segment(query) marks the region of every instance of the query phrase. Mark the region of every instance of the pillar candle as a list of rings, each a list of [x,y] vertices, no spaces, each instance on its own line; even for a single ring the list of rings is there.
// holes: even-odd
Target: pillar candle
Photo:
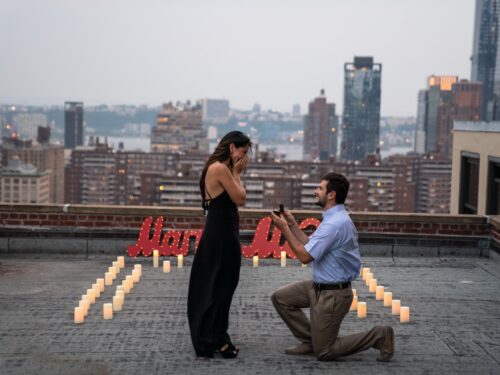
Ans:
[[[117,290],[115,294],[117,296],[121,298],[122,300],[122,304],[125,298],[125,292],[122,290]]]
[[[259,265],[259,259],[258,255],[254,255],[253,258],[253,267],[258,267]]]
[[[121,298],[115,295],[113,298],[112,307],[114,312],[119,311],[121,311],[122,307],[122,302]]]
[[[113,278],[111,273],[110,272],[106,272],[105,275],[105,285],[112,285],[113,281]]]
[[[384,292],[384,307],[391,307],[392,305],[392,292]]]
[[[113,307],[112,303],[104,303],[103,306],[103,318],[106,320],[112,319],[113,317]]]
[[[119,274],[120,270],[120,269],[119,265],[117,261],[113,261],[115,262],[112,262],[112,266],[116,269],[116,273]]]
[[[92,284],[92,289],[93,289],[95,293],[95,297],[98,298],[100,297],[101,293],[99,285],[97,283],[93,283],[95,284]]]
[[[104,292],[105,281],[104,283],[104,278],[98,278],[96,281],[96,282],[98,285],[102,294],[103,290]]]
[[[393,300],[392,303],[392,315],[399,315],[400,313],[400,300]]]
[[[353,296],[357,296],[357,290],[353,288],[352,290]]]
[[[351,303],[350,311],[357,311],[358,305],[358,296],[353,296],[352,305]]]
[[[380,300],[380,301],[384,299],[384,286],[377,286],[376,289],[376,300]]]
[[[286,253],[285,251],[281,251],[281,267],[286,267]]]
[[[92,289],[87,289],[87,293],[89,304],[91,304],[95,303],[95,291]]]
[[[130,283],[128,281],[124,280],[122,284],[124,293],[127,294],[129,294],[131,289]]]
[[[301,267],[304,268],[308,267],[307,266],[307,264],[301,263]]]
[[[367,273],[371,272],[370,271],[370,268],[366,267],[362,268],[362,279],[365,280],[366,280]]]
[[[118,256],[117,259],[118,263],[120,268],[124,268],[125,264],[125,261],[124,256]]]
[[[134,285],[133,279],[132,275],[127,275],[125,280],[128,284],[129,286],[129,290],[132,290]]]
[[[119,285],[116,287],[116,291],[115,293],[116,295],[119,291],[123,291],[124,290],[123,285]]]
[[[366,302],[358,302],[357,311],[357,316],[360,318],[366,318],[367,310]]]
[[[163,263],[163,271],[164,273],[168,273],[172,270],[171,269],[170,261],[166,260]]]
[[[369,282],[369,292],[371,293],[375,293],[376,291],[377,283],[377,279],[371,279]]]
[[[139,273],[140,276],[142,276],[142,265],[138,264],[137,263],[134,267],[134,269],[137,269]]]
[[[159,264],[159,254],[158,250],[154,250],[153,253],[153,266],[154,268],[158,268]]]
[[[138,270],[133,270],[132,273],[132,279],[134,283],[136,283],[140,281],[140,275]]]
[[[113,281],[115,279],[117,274],[116,272],[116,268],[112,266],[108,268],[108,271],[112,276]]]
[[[365,280],[366,287],[367,286],[369,286],[369,281],[373,278],[373,274],[368,272],[366,275]]]
[[[84,296],[86,297],[84,301],[83,299],[79,301],[79,307],[83,308],[84,316],[85,318],[88,314],[89,304],[87,297],[88,296]]]
[[[409,323],[410,319],[410,310],[408,306],[401,306],[400,309],[400,323]]]
[[[74,323],[77,324],[82,324],[84,321],[84,309],[81,307],[75,307],[74,310]]]
[[[183,268],[183,256],[184,255],[180,254],[178,256],[178,263],[177,261],[178,268]]]

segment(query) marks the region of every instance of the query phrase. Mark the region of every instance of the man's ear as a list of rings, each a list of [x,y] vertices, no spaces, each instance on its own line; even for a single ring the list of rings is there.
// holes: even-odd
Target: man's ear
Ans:
[[[332,191],[328,193],[328,197],[329,199],[333,199],[333,200],[336,204],[336,191]]]

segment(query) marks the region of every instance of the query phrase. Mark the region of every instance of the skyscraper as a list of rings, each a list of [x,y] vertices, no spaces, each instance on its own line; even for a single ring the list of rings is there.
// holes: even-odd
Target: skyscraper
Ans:
[[[375,153],[379,144],[380,113],[381,95],[381,81],[382,65],[379,63],[373,63],[373,57],[355,57],[353,63],[346,63],[344,67],[345,80],[344,81],[344,105],[342,129],[341,158],[344,160],[359,160],[364,158],[369,154]]]
[[[495,120],[500,118],[500,67],[497,67],[497,58],[499,51],[500,38],[499,40],[500,0],[476,0],[473,42],[473,50],[471,58],[471,81],[478,81],[483,83],[483,99],[481,111],[481,118],[488,121]]]
[[[478,82],[470,82],[466,80],[459,80],[457,76],[430,76],[428,79],[428,89],[419,91],[418,102],[417,124],[415,138],[415,151],[419,153],[428,153],[439,154],[446,158],[451,157],[453,120],[463,120],[478,121],[480,117],[482,98],[482,84]]]
[[[82,102],[65,102],[65,129],[64,142],[65,148],[73,149],[79,146],[83,145],[83,125],[84,121],[83,104]]]
[[[324,94],[324,90],[321,90],[321,95],[309,103],[308,113],[305,117],[304,136],[304,140],[303,144],[304,150],[304,160],[311,160],[317,159],[321,160],[327,160],[331,157],[336,156],[337,150],[338,128],[338,120],[335,111],[335,103],[328,103]]]

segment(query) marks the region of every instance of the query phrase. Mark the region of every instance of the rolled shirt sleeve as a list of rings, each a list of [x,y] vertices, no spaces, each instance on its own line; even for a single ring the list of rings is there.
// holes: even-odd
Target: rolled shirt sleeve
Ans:
[[[330,223],[322,223],[311,236],[308,242],[304,247],[311,257],[316,261],[320,260],[324,255],[326,251],[334,246],[334,244],[338,237],[338,227]]]

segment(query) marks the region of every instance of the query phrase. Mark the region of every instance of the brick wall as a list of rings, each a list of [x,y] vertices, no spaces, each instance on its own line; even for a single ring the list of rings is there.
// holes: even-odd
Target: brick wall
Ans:
[[[10,227],[69,228],[75,227],[92,229],[131,228],[139,228],[145,218],[149,216],[157,217],[164,216],[164,228],[185,229],[196,229],[203,228],[205,219],[201,210],[194,208],[162,207],[108,206],[71,205],[66,207],[62,205],[5,205],[0,205],[0,225],[5,232]],[[417,214],[387,213],[354,213],[350,214],[360,233],[381,233],[472,236],[487,236],[491,234],[500,241],[500,219],[489,224],[486,217],[471,215]],[[268,216],[268,210],[258,210],[240,209],[240,228],[245,231],[253,231],[262,217]],[[298,221],[311,217],[321,218],[321,211],[292,211]]]

